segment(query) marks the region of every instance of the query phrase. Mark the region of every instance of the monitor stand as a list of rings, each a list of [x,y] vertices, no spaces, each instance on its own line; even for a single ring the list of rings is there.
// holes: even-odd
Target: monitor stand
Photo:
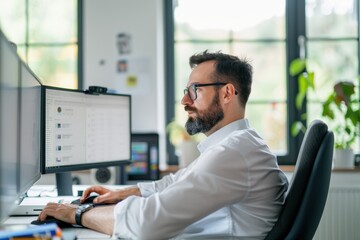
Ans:
[[[61,173],[56,173],[56,185],[58,193],[58,196],[73,196],[72,184],[73,184],[72,180],[72,176],[71,172],[63,172]]]
[[[60,173],[56,173],[56,184],[58,195],[59,196],[73,196],[73,192],[72,187],[73,183],[72,176],[71,172],[62,172]],[[127,178],[126,165],[132,163],[128,161],[126,161],[124,162],[118,166],[119,168],[119,174],[118,183],[116,184],[125,185],[127,181]]]

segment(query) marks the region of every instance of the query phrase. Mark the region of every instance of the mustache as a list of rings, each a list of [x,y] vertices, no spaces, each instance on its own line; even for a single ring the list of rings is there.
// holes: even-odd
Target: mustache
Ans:
[[[197,112],[196,108],[191,107],[189,106],[185,106],[184,109],[186,111],[190,111]]]

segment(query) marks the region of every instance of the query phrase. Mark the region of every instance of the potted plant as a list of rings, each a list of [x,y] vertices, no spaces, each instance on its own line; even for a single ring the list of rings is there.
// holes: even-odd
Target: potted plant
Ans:
[[[340,81],[334,85],[334,87],[325,101],[322,101],[322,115],[332,131],[334,132],[335,138],[334,168],[354,168],[354,156],[352,147],[356,139],[359,135],[360,120],[359,97],[355,90],[357,85],[352,82],[346,81]],[[296,59],[290,63],[290,74],[293,76],[297,76],[299,91],[296,97],[296,106],[299,110],[302,108],[305,97],[309,90],[316,92],[315,85],[315,73],[307,70],[307,62],[303,59]],[[291,127],[291,132],[293,136],[298,135],[300,131],[305,132],[306,128],[301,121],[295,121]],[[303,121],[307,119],[306,113],[300,117]],[[360,79],[357,79],[357,84],[360,84]]]
[[[328,120],[330,128],[334,131],[335,139],[334,168],[354,168],[354,156],[352,147],[356,139],[359,135],[360,119],[359,99],[358,95],[355,91],[355,83],[348,81],[340,81],[334,85],[333,91],[331,92],[326,100],[322,105],[323,106],[322,115]]]
[[[184,126],[175,121],[172,121],[167,125],[166,130],[169,134],[169,138],[170,142],[175,148],[175,152],[178,157],[179,161],[179,167],[185,167],[188,165],[199,156],[199,152],[197,148],[198,143],[199,139],[199,135],[191,136],[188,134]]]

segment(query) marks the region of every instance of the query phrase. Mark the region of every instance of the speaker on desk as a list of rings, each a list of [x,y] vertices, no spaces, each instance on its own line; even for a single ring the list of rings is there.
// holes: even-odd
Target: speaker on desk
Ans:
[[[92,184],[99,185],[113,185],[118,184],[118,176],[119,172],[117,168],[118,167],[103,167],[105,168],[91,169],[91,180]]]

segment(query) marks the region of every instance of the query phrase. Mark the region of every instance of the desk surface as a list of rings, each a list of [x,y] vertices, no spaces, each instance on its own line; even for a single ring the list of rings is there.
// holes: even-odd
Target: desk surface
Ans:
[[[86,228],[75,227],[73,228],[66,228],[62,230],[64,234],[69,233],[74,233],[70,235],[75,235],[78,239],[82,240],[93,239],[111,239],[110,235],[103,234]],[[37,216],[11,216],[1,225],[5,228],[15,226],[19,226],[30,225],[32,220],[36,220]],[[55,187],[51,185],[34,185],[29,191],[33,197],[36,196],[44,196],[43,193],[48,197],[52,197],[60,198],[56,196],[56,191],[54,191]],[[73,191],[75,194],[79,190],[83,190],[90,186],[84,185],[73,185]],[[118,189],[130,186],[128,185],[107,185],[108,188],[113,189]]]

